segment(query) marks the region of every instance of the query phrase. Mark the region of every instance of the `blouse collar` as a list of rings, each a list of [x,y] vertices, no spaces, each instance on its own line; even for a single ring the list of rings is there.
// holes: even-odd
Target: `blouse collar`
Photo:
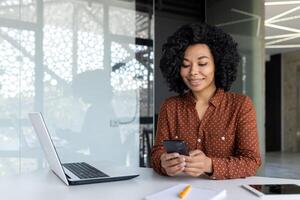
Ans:
[[[220,88],[217,88],[216,92],[215,93],[211,99],[210,98],[209,103],[213,105],[214,107],[218,107],[218,106],[221,102],[223,98],[224,94],[224,90]],[[194,106],[196,105],[196,100],[191,90],[190,90],[185,94],[186,98],[188,104]]]

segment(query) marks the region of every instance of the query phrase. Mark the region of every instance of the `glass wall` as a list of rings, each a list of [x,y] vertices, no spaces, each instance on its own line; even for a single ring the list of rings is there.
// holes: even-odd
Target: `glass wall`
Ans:
[[[1,104],[0,121],[0,175],[21,173],[39,169],[47,165],[36,136],[28,119],[28,112],[38,111],[43,113],[50,133],[61,158],[62,162],[79,161],[106,161],[128,166],[139,166],[140,115],[152,116],[153,103],[151,99],[153,78],[153,51],[151,45],[144,45],[148,42],[137,43],[137,38],[151,39],[151,15],[136,11],[135,1],[104,0],[100,1],[70,0],[6,0],[0,2],[0,100]]]

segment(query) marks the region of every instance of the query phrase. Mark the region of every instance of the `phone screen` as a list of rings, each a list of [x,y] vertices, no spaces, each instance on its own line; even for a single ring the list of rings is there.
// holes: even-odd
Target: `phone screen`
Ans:
[[[182,140],[164,140],[163,145],[164,143],[165,150],[166,148],[167,153],[174,153],[176,152],[182,155],[186,155],[189,156],[188,148],[187,147],[186,143]]]

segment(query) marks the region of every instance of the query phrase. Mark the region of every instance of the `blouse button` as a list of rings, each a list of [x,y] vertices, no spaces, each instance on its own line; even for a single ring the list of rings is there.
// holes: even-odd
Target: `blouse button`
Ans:
[[[201,143],[201,139],[200,138],[197,140],[200,144]]]
[[[225,141],[225,137],[223,136],[222,135],[221,140]]]

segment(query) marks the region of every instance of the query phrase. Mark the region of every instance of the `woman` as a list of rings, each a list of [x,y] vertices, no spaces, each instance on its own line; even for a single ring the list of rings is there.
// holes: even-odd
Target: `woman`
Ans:
[[[225,179],[245,177],[254,175],[261,164],[255,110],[252,102],[249,97],[234,93],[228,91],[236,78],[239,55],[237,51],[237,44],[230,35],[218,28],[205,24],[189,24],[182,27],[171,36],[163,46],[163,53],[160,63],[160,68],[164,77],[167,81],[170,90],[180,94],[167,99],[161,106],[157,127],[156,140],[152,151],[151,164],[155,171],[163,175],[173,176],[182,173],[195,177],[206,174],[213,179]],[[163,146],[163,140],[174,140],[178,139],[184,140],[190,151],[188,156],[173,153],[167,154]]]

